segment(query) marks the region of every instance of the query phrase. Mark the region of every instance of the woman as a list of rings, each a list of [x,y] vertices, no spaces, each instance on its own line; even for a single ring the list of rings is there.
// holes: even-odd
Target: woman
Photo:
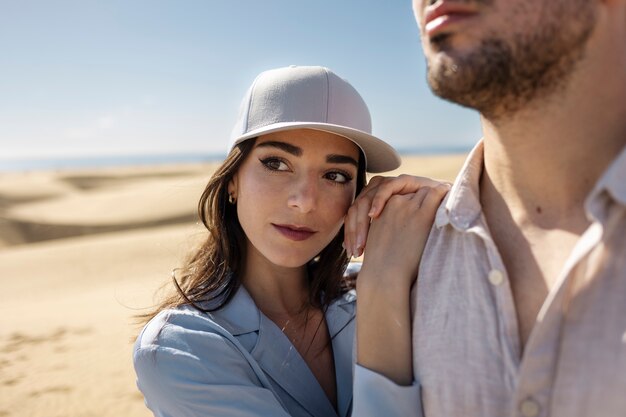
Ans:
[[[348,416],[351,410],[355,295],[342,286],[342,277],[348,261],[343,245],[343,220],[354,198],[365,185],[365,172],[389,171],[399,166],[399,155],[388,145],[371,134],[370,116],[364,101],[349,83],[323,67],[291,67],[267,71],[258,76],[243,100],[240,116],[233,132],[233,148],[224,163],[215,171],[198,204],[200,215],[209,232],[207,240],[175,278],[178,291],[158,307],[137,339],[133,353],[138,385],[145,397],[146,403],[156,416]]]

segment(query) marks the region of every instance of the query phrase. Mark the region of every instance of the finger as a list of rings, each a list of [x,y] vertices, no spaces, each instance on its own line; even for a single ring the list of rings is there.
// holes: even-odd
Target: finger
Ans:
[[[355,199],[353,204],[361,203],[360,202],[365,200],[365,201],[369,200],[371,205],[371,200],[375,194],[380,184],[384,183],[388,178],[380,176],[374,176],[369,182],[361,191]]]
[[[418,190],[412,195],[411,199],[414,204],[419,208],[421,208],[423,203],[427,196],[431,191],[431,187],[425,186]]]
[[[376,194],[379,187],[382,181],[374,181],[374,183],[369,185],[356,197],[352,205],[354,209],[351,211],[351,215],[355,215],[355,212],[359,223],[365,223],[369,224],[370,219],[368,214],[371,208],[372,200]],[[355,243],[356,241],[356,234],[355,236]]]
[[[371,179],[367,185],[355,199],[352,205],[349,209],[344,220],[344,246],[349,256],[358,256],[359,251],[356,246],[364,247],[365,241],[369,227],[369,218],[367,214],[371,205],[372,197],[376,194],[376,190],[380,184],[387,179],[382,176],[376,176]],[[364,224],[364,228],[359,226]]]
[[[425,210],[432,211],[434,216],[434,214],[449,191],[452,186],[448,183],[441,183],[435,187],[431,188],[430,192],[427,194],[422,202],[421,207]]]
[[[370,217],[374,218],[379,216],[391,196],[397,194],[403,194],[416,193],[420,188],[436,186],[439,182],[428,178],[406,175],[403,174],[395,178],[389,178],[387,181],[383,182],[375,189],[376,193],[372,198],[371,209],[369,213]]]
[[[355,232],[356,234],[356,226],[357,208],[355,204],[349,208],[347,213],[344,219],[344,248],[346,249],[347,255],[349,258],[353,256],[352,250],[354,246],[354,242],[356,241]]]
[[[362,253],[365,246],[366,241],[371,219],[368,214],[370,208],[369,204],[358,204],[356,207],[356,219],[354,220],[355,226],[354,235],[355,239],[354,243],[353,252],[356,256],[360,256]]]
[[[374,176],[368,181],[366,188],[375,187],[379,185],[381,183],[392,177],[386,177],[378,175]]]

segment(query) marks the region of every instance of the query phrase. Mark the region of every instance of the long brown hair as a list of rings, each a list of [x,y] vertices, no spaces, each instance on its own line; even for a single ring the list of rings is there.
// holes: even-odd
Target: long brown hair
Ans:
[[[235,205],[228,203],[228,184],[253,149],[256,139],[249,139],[235,146],[220,167],[213,174],[201,196],[198,206],[199,216],[209,233],[203,244],[190,255],[184,266],[171,274],[176,291],[167,296],[150,312],[139,316],[143,320],[149,320],[162,310],[190,304],[201,311],[207,312],[216,310],[226,305],[233,297],[241,285],[239,275],[246,258],[246,237],[239,222]],[[354,285],[342,278],[348,261],[343,245],[343,226],[337,236],[308,264],[309,288],[309,303],[313,306],[324,307]],[[366,178],[364,154],[360,151],[358,171],[356,181],[356,195],[365,187]]]

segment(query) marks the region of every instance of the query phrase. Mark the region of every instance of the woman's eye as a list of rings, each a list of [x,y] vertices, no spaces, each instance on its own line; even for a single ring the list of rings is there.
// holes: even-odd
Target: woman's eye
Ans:
[[[288,168],[287,164],[283,161],[277,158],[268,158],[261,161],[263,165],[267,168],[271,170],[279,171],[283,171],[288,170]]]
[[[326,174],[326,178],[332,181],[339,183],[346,183],[352,179],[349,175],[339,172],[330,172]]]

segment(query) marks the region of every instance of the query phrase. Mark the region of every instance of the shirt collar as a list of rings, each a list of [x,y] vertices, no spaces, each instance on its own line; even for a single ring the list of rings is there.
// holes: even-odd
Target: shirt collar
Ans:
[[[484,151],[484,146],[482,138],[469,154],[451,189],[436,214],[435,225],[439,228],[449,224],[460,230],[467,230],[479,216],[481,211],[479,184],[481,174],[483,169]],[[611,201],[626,207],[626,147],[624,147],[617,157],[610,165],[598,181],[586,200],[585,207],[592,218],[601,221],[606,218],[608,207]]]
[[[601,177],[588,197],[585,203],[586,210],[592,218],[601,222],[606,218],[608,207],[612,201],[626,207],[626,147],[624,147],[618,156],[610,165]]]
[[[480,216],[481,210],[479,187],[479,182],[483,167],[484,149],[483,140],[481,139],[472,150],[468,156],[451,189],[443,203],[439,208],[436,215],[435,222],[436,227],[441,228],[449,223],[457,229],[462,231],[470,228],[476,219]]]

